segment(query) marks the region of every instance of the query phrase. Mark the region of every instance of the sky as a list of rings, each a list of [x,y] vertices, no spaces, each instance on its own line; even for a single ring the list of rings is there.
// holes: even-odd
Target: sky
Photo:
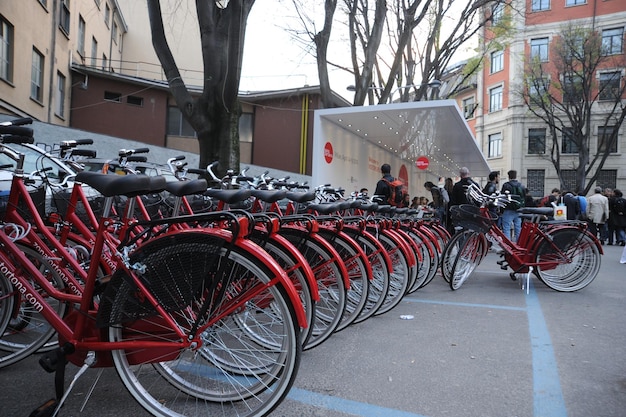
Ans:
[[[242,75],[240,86],[240,91],[276,90],[286,88],[296,88],[308,85],[319,85],[315,57],[303,51],[303,46],[294,40],[287,29],[302,27],[296,19],[291,0],[276,1],[272,0],[257,0],[250,13],[247,26]],[[351,102],[353,93],[347,92],[346,87],[354,83],[352,75],[340,70],[331,70],[331,87],[338,93],[347,96]]]

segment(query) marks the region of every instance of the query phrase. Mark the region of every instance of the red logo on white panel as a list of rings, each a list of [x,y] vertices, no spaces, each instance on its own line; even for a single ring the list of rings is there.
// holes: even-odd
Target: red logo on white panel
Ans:
[[[333,148],[331,143],[327,141],[324,147],[324,158],[326,161],[326,162],[330,164],[332,162],[333,158]]]

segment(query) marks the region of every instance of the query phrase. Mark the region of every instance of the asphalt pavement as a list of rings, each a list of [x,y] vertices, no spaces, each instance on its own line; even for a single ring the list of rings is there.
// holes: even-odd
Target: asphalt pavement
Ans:
[[[452,291],[439,275],[426,287],[408,296],[392,311],[336,333],[325,343],[304,353],[296,382],[285,401],[273,412],[271,416],[298,417],[329,416],[410,417],[621,417],[626,415],[626,264],[619,264],[622,247],[605,246],[600,273],[589,287],[574,293],[557,293],[534,278],[527,292],[496,264],[497,256],[490,253],[460,290]],[[103,370],[93,393],[85,404],[86,395],[101,371],[90,368],[78,382],[59,416],[147,416],[146,412],[129,396],[112,369]],[[35,356],[0,371],[0,417],[27,417],[32,410],[54,395],[53,376],[40,369]],[[68,380],[76,368],[68,368]],[[414,316],[408,320],[400,316]]]

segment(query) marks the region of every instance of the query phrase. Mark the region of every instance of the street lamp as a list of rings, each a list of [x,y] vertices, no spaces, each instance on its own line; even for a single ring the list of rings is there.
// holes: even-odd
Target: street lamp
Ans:
[[[390,100],[396,92],[406,88],[419,88],[425,86],[438,90],[442,84],[441,80],[435,79],[429,82],[418,84],[412,84],[401,86],[396,88],[390,92],[389,96]],[[384,90],[383,87],[370,86],[367,90]],[[350,85],[345,88],[349,91],[356,91],[356,87],[354,85]]]

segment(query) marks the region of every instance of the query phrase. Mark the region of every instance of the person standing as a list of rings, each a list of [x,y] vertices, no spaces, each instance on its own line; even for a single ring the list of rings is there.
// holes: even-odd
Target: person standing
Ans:
[[[473,184],[477,186],[479,185],[470,177],[470,170],[466,167],[462,167],[459,171],[460,180],[454,184],[450,198],[450,206],[456,205],[469,204],[466,193],[469,186]]]
[[[423,183],[426,190],[431,192],[432,197],[432,201],[431,206],[435,211],[435,215],[438,220],[444,224],[445,216],[445,202],[440,188],[430,181]]]
[[[509,180],[502,185],[501,193],[509,193],[511,201],[509,203],[504,209],[502,213],[502,228],[506,237],[515,242],[518,240],[521,229],[521,219],[517,210],[517,209],[525,206],[525,188],[517,179],[517,170],[510,170],[507,174]],[[514,230],[514,237],[511,237],[511,229],[512,225]]]
[[[608,219],[609,213],[609,202],[607,197],[602,194],[602,187],[595,187],[594,194],[587,198],[587,212],[590,231],[594,236],[598,236],[603,245],[607,239],[605,224]]]
[[[489,179],[487,183],[483,189],[483,193],[488,195],[492,195],[498,191],[499,185],[500,176],[498,171],[493,171],[489,173],[488,179]]]
[[[612,206],[610,203],[610,213],[615,231],[616,244],[622,246],[626,246],[626,200],[623,196],[623,193],[618,189],[614,189],[613,192],[615,197]]]
[[[374,194],[375,201],[381,204],[385,205],[389,204],[389,198],[391,194],[391,189],[389,184],[395,180],[390,174],[391,168],[389,164],[385,163],[381,167],[382,178],[377,182]]]
[[[611,208],[615,200],[615,196],[612,188],[605,188],[604,195],[608,198],[609,202],[609,217],[604,227],[607,229],[607,235],[608,245],[613,245],[615,236],[615,228],[613,224],[613,220],[611,212]]]

